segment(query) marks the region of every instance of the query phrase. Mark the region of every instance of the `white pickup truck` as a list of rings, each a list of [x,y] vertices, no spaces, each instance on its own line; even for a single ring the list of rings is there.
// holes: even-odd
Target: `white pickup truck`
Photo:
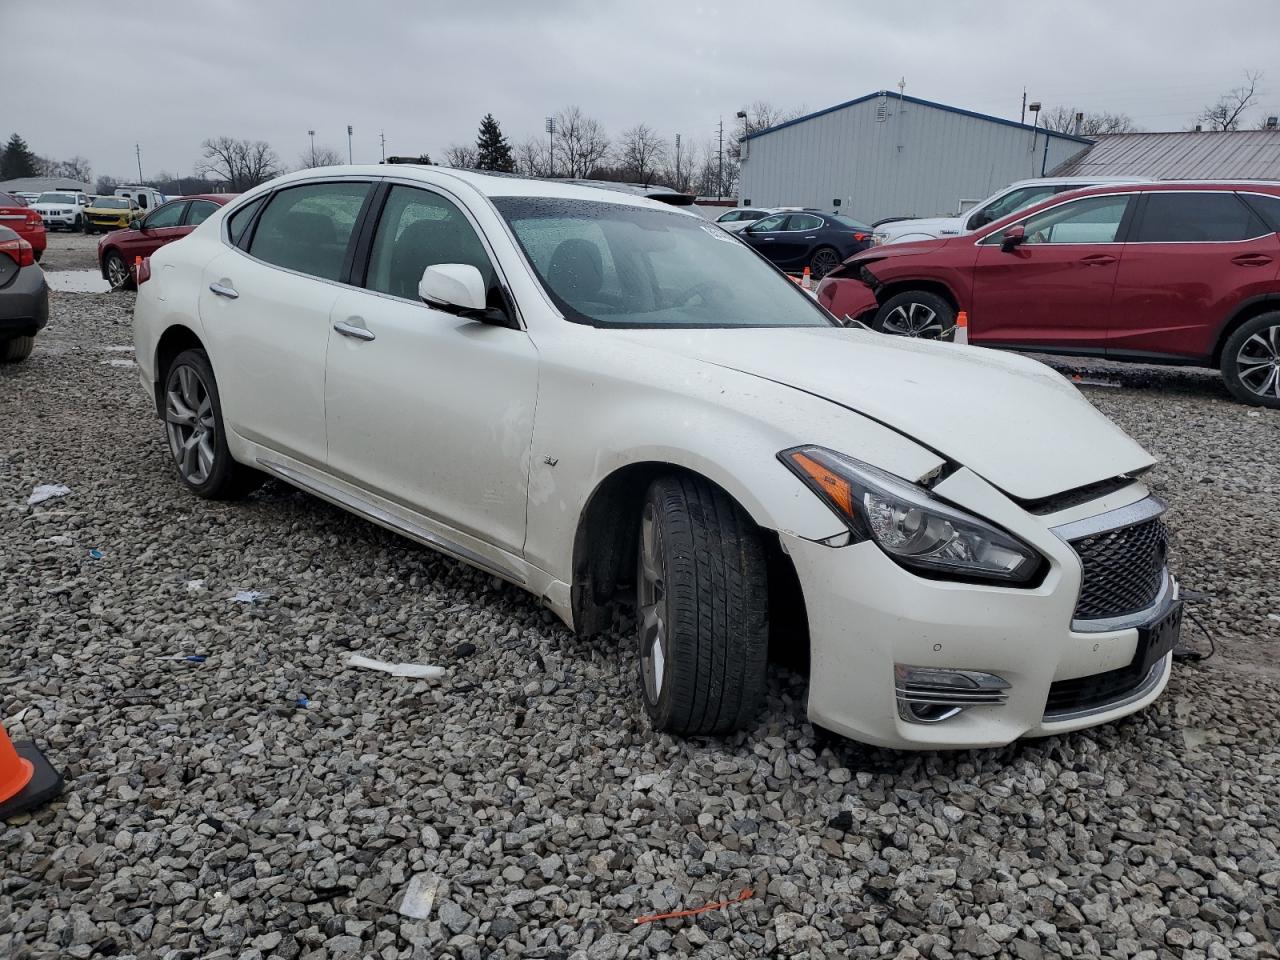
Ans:
[[[1055,194],[1097,185],[1150,182],[1142,178],[1089,177],[1062,177],[1058,178],[1040,178],[1017,181],[957,216],[892,221],[878,226],[873,233],[873,243],[882,244],[947,237],[970,232],[1009,214],[1045,199]]]

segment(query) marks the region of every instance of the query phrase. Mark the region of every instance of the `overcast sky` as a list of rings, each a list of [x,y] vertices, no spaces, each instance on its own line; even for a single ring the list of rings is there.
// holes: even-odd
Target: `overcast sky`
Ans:
[[[785,108],[820,109],[906,80],[906,93],[1017,120],[1024,84],[1032,101],[1128,113],[1145,130],[1185,129],[1202,106],[1242,81],[1245,69],[1263,70],[1261,103],[1248,122],[1280,110],[1279,3],[1224,0],[993,2],[821,3],[740,1],[614,3],[597,0],[362,0],[201,0],[0,0],[0,29],[21,42],[6,43],[7,91],[0,114],[0,137],[19,131],[36,153],[59,159],[78,153],[90,159],[95,175],[135,178],[134,143],[141,144],[143,174],[192,172],[204,138],[221,134],[269,141],[286,165],[296,166],[314,128],[317,143],[346,153],[346,124],[354,125],[354,160],[377,161],[382,130],[389,154],[441,153],[450,142],[474,142],[479,118],[491,110],[513,144],[542,131],[544,116],[572,103],[602,121],[611,135],[638,122],[701,144],[714,135],[717,121],[757,99]]]

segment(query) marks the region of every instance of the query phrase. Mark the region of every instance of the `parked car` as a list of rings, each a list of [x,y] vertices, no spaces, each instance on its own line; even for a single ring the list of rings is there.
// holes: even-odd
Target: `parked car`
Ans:
[[[877,247],[852,259],[818,286],[818,300],[835,314],[863,320],[882,332],[924,338],[949,338],[959,309],[967,311],[969,342],[984,345],[1152,363],[1189,364],[1219,368],[1230,392],[1244,402],[1280,408],[1280,183],[1167,182],[1093,188],[1056,197],[963,237]]]
[[[133,271],[137,257],[148,257],[163,245],[187,235],[219,208],[238,195],[232,194],[192,195],[171,201],[157,208],[128,228],[109,233],[98,242],[98,261],[102,275],[115,288],[131,288],[135,282]]]
[[[27,192],[18,192],[13,194],[15,196],[25,201],[25,205],[29,207],[33,205],[39,197],[39,193]]]
[[[742,230],[739,236],[773,263],[784,270],[799,272],[808,266],[814,279],[822,277],[848,257],[870,246],[872,230],[869,226],[843,216],[812,211],[776,213],[756,221]]]
[[[83,231],[86,220],[85,212],[88,204],[87,196],[82,193],[67,191],[52,191],[40,194],[36,201],[32,206],[40,215],[47,230],[62,228],[69,231]]]
[[[1154,460],[1054,372],[1027,357],[890,338],[841,327],[811,298],[710,222],[651,200],[592,188],[442,168],[367,166],[293,173],[252,190],[143,263],[133,325],[140,382],[161,420],[180,482],[198,497],[242,497],[269,474],[530,591],[569,625],[587,634],[611,627],[618,607],[636,610],[639,694],[655,728],[686,734],[719,734],[751,723],[763,701],[768,642],[807,647],[812,663],[807,712],[815,723],[864,741],[908,749],[986,746],[1098,724],[1145,707],[1165,688],[1180,620],[1177,586],[1166,567],[1161,504],[1137,478]]]
[[[86,210],[87,224],[86,231],[91,234],[106,231],[127,228],[131,221],[141,216],[142,211],[134,200],[130,198],[107,196],[99,196]]]
[[[775,211],[765,208],[737,208],[727,211],[716,218],[715,222],[727,230],[737,232]]]
[[[125,185],[117,188],[114,192],[114,196],[132,199],[144,213],[155,209],[166,202],[166,197],[159,190],[143,185]]]
[[[43,272],[37,264],[33,248],[29,241],[8,227],[0,225],[0,363],[17,362],[26,359],[32,351],[36,334],[48,323],[48,289]]]
[[[42,219],[37,211],[19,203],[16,196],[0,192],[0,225],[13,230],[32,247],[34,259],[39,262],[47,246],[47,232]]]
[[[916,218],[881,220],[874,225],[873,244],[884,244],[947,237],[971,232],[1008,215],[1058,194],[1096,185],[1152,182],[1145,178],[1088,177],[1049,177],[1017,181],[955,217]]]

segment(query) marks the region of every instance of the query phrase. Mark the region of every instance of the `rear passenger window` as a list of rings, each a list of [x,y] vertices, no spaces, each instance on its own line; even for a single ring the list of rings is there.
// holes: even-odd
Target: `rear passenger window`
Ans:
[[[1270,231],[1280,231],[1280,196],[1250,193],[1244,196],[1245,202],[1266,221]]]
[[[1254,212],[1232,192],[1191,192],[1150,193],[1134,241],[1139,242],[1217,242],[1238,241],[1258,237],[1270,232]]]
[[[243,249],[243,242],[248,228],[256,211],[261,207],[265,197],[259,197],[236,210],[228,217],[228,237],[233,244]]]
[[[789,219],[785,229],[792,231],[804,231],[820,229],[823,225],[823,221],[816,216],[804,214],[793,214]]]
[[[217,210],[218,205],[210,201],[196,200],[191,202],[187,215],[186,224],[189,226],[196,226],[202,223]]]
[[[426,267],[446,263],[469,264],[480,270],[487,289],[493,291],[495,275],[491,262],[475,230],[457,206],[440,195],[421,189],[397,185],[390,189],[373,241],[366,283],[368,289],[417,301],[419,284]]]
[[[348,243],[355,226],[361,207],[370,188],[368,183],[335,182],[312,184],[284,189],[274,194],[263,211],[250,242],[249,254],[265,262],[319,278],[336,281],[340,279]]]

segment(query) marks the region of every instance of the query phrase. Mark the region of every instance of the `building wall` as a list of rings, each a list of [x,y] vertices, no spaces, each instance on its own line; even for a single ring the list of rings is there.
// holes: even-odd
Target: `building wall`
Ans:
[[[832,207],[833,198],[841,198],[841,212],[868,223],[889,216],[931,216],[957,213],[960,200],[979,200],[1014,181],[1049,172],[1087,146],[1074,139],[1036,134],[1034,155],[1032,131],[891,96],[885,101],[886,115],[882,122],[875,120],[880,104],[875,97],[752,138],[745,142],[739,196],[753,205]]]

